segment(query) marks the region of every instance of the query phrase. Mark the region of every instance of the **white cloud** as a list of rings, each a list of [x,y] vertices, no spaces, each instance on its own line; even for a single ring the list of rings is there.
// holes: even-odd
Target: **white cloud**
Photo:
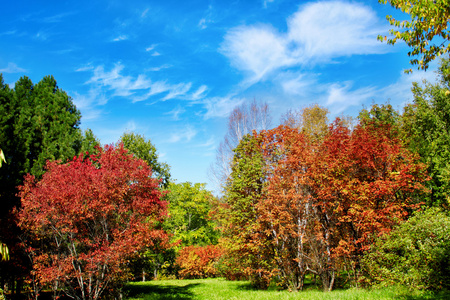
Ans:
[[[169,140],[170,143],[175,143],[181,141],[185,140],[184,141],[188,142],[197,135],[197,131],[195,129],[188,125],[179,131],[171,134],[171,136]]]
[[[129,38],[125,35],[121,35],[113,39],[114,42],[126,40]]]
[[[202,86],[192,95],[188,94],[193,83],[182,83],[172,84],[165,81],[153,81],[144,74],[140,74],[135,77],[122,75],[124,68],[123,64],[118,63],[109,71],[105,71],[104,67],[100,66],[93,68],[93,76],[85,84],[91,84],[98,88],[105,88],[113,93],[113,96],[129,97],[133,102],[137,102],[146,100],[153,96],[160,94],[165,93],[158,101],[164,101],[176,98],[190,100],[195,100],[199,98],[206,88]],[[77,69],[81,71],[89,69],[84,67]]]
[[[162,65],[158,67],[154,67],[145,69],[145,71],[157,72],[158,71],[172,67],[172,66],[168,64],[163,64],[165,65]]]
[[[186,110],[180,106],[179,105],[171,111],[170,111],[164,114],[169,115],[171,115],[173,120],[177,121],[178,120],[180,119],[180,115],[186,112]]]
[[[193,93],[191,99],[194,100],[202,99],[204,97],[205,93],[207,90],[208,89],[206,85],[202,85]]]
[[[150,51],[154,50],[157,45],[156,44],[152,44],[152,45],[146,48],[145,51],[149,52]]]
[[[22,68],[18,67],[15,63],[9,62],[6,68],[0,69],[0,72],[5,73],[22,73],[27,72],[27,70]]]
[[[179,83],[181,84],[172,85],[167,95],[161,99],[164,101],[175,98],[179,96],[184,96],[190,89],[192,84],[190,83],[184,84],[186,83]]]
[[[326,105],[330,110],[331,114],[336,115],[340,114],[350,107],[354,106],[358,106],[367,101],[371,99],[376,95],[377,91],[376,87],[363,87],[352,91],[353,82],[345,82],[343,83],[339,83],[331,84],[328,88],[326,99]]]
[[[204,115],[204,119],[208,119],[216,117],[224,118],[228,116],[233,109],[237,106],[242,104],[245,99],[239,98],[235,98],[231,96],[227,96],[225,97],[217,97],[205,99],[204,104],[206,109],[206,113]]]
[[[73,101],[76,106],[80,111],[82,115],[82,122],[96,120],[101,117],[101,116],[105,112],[99,108],[99,105],[105,104],[106,100],[99,90],[91,89],[86,95],[82,95],[76,92],[73,93]]]
[[[377,34],[383,30],[378,23],[379,21],[375,13],[371,8],[359,3],[350,3],[339,1],[328,1],[307,4],[301,7],[300,10],[288,19],[288,40],[293,43],[294,50],[293,54],[300,54],[303,59],[318,61],[326,61],[332,58],[342,56],[347,56],[357,54],[369,54],[386,53],[388,48],[376,40]]]
[[[116,64],[114,68],[110,72],[106,72],[102,66],[96,67],[94,70],[94,76],[86,83],[91,83],[102,86],[114,91],[114,95],[119,96],[128,96],[132,95],[135,91],[140,90],[145,90],[150,88],[152,84],[150,80],[145,77],[145,75],[139,75],[135,80],[130,76],[124,76],[120,74],[124,67],[124,66],[120,64]]]
[[[75,71],[78,72],[90,71],[94,69],[94,68],[90,63],[88,64],[83,66],[76,69]]]
[[[272,28],[268,26],[245,26],[232,29],[226,35],[220,51],[230,58],[231,62],[236,68],[248,71],[251,75],[251,81],[259,81],[268,73],[276,69],[286,66],[294,65],[297,61],[289,55],[286,41],[283,36],[278,33]]]
[[[377,33],[385,30],[378,25],[379,21],[374,11],[362,4],[337,1],[324,1],[302,5],[297,12],[287,19],[287,29],[286,33],[281,33],[269,25],[257,25],[236,27],[228,31],[221,46],[220,51],[229,58],[233,66],[247,72],[249,76],[248,81],[253,83],[264,79],[276,70],[297,66],[305,66],[323,62],[328,62],[334,58],[359,54],[365,54],[386,53],[389,48],[376,40]]]

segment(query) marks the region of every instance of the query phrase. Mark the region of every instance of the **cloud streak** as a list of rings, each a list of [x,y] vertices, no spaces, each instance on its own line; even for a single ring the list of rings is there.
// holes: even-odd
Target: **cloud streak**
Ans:
[[[18,67],[15,63],[9,62],[6,68],[0,69],[0,73],[22,73],[27,72],[27,70],[22,68]]]

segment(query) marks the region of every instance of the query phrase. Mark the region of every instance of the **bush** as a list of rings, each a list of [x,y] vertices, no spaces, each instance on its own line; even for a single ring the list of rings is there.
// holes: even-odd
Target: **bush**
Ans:
[[[176,262],[180,267],[179,276],[183,279],[201,278],[216,277],[218,273],[216,266],[218,261],[222,255],[222,251],[220,247],[216,245],[208,245],[206,246],[188,246],[181,249],[178,257]]]
[[[423,289],[436,290],[450,288],[450,217],[448,213],[436,208],[431,208],[423,212],[420,212],[398,227],[390,233],[380,237],[363,258],[364,281],[370,285],[378,285],[382,286],[393,285],[404,285],[414,289]]]

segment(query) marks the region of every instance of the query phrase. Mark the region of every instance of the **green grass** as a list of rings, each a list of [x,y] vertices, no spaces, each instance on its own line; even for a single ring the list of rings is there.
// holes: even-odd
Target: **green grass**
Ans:
[[[450,299],[450,292],[442,292],[438,294],[434,294],[430,292],[410,292],[405,288],[397,288],[366,290],[360,289],[337,290],[327,293],[313,289],[295,293],[274,290],[264,291],[253,289],[249,283],[245,281],[227,281],[224,279],[199,279],[197,280],[169,280],[131,283],[127,285],[126,290],[127,300],[139,299],[152,300],[192,300],[196,299],[203,300],[224,300],[237,299],[241,300],[288,299],[312,299],[316,300],[335,299],[397,299],[414,300],[437,299]]]

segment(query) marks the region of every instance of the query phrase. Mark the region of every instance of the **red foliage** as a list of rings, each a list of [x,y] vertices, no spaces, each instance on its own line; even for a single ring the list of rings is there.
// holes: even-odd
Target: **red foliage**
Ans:
[[[219,246],[215,245],[209,245],[205,246],[188,246],[181,249],[179,255],[176,260],[176,262],[181,268],[179,274],[182,279],[193,278],[201,278],[216,277],[218,274],[217,268],[216,268],[218,261],[222,255],[223,251]]]
[[[47,171],[38,183],[33,176],[27,175],[19,194],[22,201],[22,208],[18,213],[19,225],[25,232],[23,239],[32,264],[36,286],[50,285],[55,290],[63,289],[66,294],[79,299],[98,299],[104,291],[127,279],[126,265],[131,257],[145,247],[151,246],[155,240],[166,240],[166,234],[156,228],[166,211],[166,203],[162,201],[157,180],[151,177],[151,170],[144,161],[134,158],[122,147],[106,146],[104,150],[100,149],[99,154],[84,159],[82,155],[65,164],[54,162],[47,162]]]

